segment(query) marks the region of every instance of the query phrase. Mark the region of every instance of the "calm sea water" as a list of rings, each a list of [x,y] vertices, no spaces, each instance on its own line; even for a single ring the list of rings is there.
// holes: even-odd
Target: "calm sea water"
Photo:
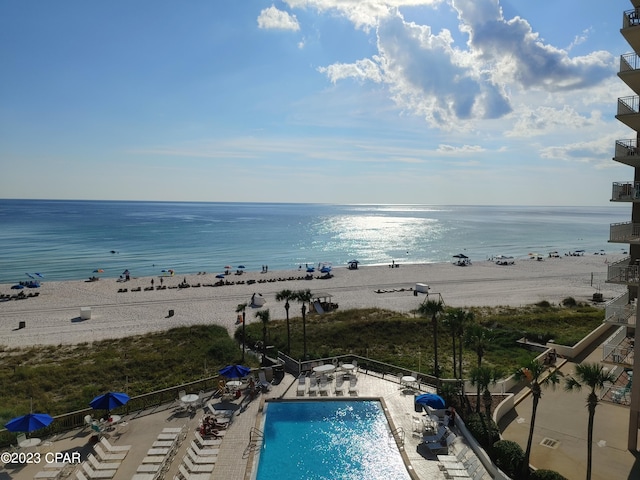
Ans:
[[[364,264],[411,263],[449,262],[453,254],[464,253],[473,260],[481,260],[500,254],[518,257],[534,252],[544,254],[555,249],[561,253],[583,248],[589,254],[603,250],[609,253],[621,253],[623,245],[607,244],[610,223],[630,221],[630,209],[624,206],[588,207],[520,207],[484,206],[267,204],[263,203],[190,203],[12,200],[0,200],[0,283],[28,280],[26,274],[40,273],[49,280],[85,279],[98,269],[104,270],[103,277],[117,277],[127,268],[133,276],[158,275],[164,269],[173,269],[178,275],[203,271],[220,272],[228,265],[234,268],[243,264],[248,270],[259,271],[266,264],[271,270],[296,268],[307,263],[329,262],[341,267],[354,257]]]

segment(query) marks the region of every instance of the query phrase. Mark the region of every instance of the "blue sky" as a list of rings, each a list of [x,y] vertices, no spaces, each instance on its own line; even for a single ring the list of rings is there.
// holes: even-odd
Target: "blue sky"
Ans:
[[[628,0],[539,0],[534,2],[486,0],[224,0],[88,2],[84,0],[20,1],[0,0],[0,198],[370,203],[608,205],[613,181],[632,181],[633,170],[612,161],[615,140],[635,137],[633,132],[614,119],[617,97],[632,94],[616,75],[620,55],[631,51],[619,32],[623,11],[633,8]]]

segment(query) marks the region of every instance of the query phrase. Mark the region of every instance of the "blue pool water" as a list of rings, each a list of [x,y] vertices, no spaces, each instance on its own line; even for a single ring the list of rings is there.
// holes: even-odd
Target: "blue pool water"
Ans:
[[[311,479],[341,480],[372,479],[398,480],[410,478],[395,442],[389,434],[389,425],[379,401],[316,401],[270,402],[266,409],[263,446],[260,455],[256,480]]]

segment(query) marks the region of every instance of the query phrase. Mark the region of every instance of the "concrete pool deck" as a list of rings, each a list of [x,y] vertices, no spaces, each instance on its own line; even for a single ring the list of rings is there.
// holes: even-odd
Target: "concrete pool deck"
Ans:
[[[302,399],[314,398],[307,395],[300,397],[296,395],[297,380],[290,375],[286,375],[278,385],[273,385],[268,393],[259,395],[253,401],[247,402],[244,398],[233,403],[222,403],[214,397],[211,401],[215,408],[227,410],[235,408],[230,425],[223,438],[215,466],[210,478],[223,478],[227,480],[250,480],[256,476],[252,471],[256,458],[249,447],[251,430],[259,424],[263,402],[269,399],[297,398]],[[161,478],[172,479],[178,472],[178,467],[194,435],[194,431],[205,411],[201,408],[188,415],[176,413],[174,404],[124,417],[128,428],[110,436],[109,441],[115,445],[131,445],[131,449],[113,476],[113,480],[131,480],[148,450],[164,428],[179,428],[186,427],[187,435]],[[383,398],[395,428],[401,427],[404,432],[404,450],[417,479],[444,480],[445,476],[434,457],[430,458],[419,447],[421,437],[412,435],[413,419],[417,415],[414,410],[413,394],[401,388],[398,383],[363,373],[358,374],[358,397]],[[91,450],[91,430],[87,428],[64,433],[53,439],[51,445],[40,447],[40,451],[60,452],[81,451],[83,460]],[[14,480],[30,479],[46,469],[43,464],[37,465],[4,465],[0,472],[0,480]],[[75,469],[70,465],[58,478],[69,478],[75,480]],[[483,480],[491,478],[485,473]],[[329,396],[336,398],[332,391]]]

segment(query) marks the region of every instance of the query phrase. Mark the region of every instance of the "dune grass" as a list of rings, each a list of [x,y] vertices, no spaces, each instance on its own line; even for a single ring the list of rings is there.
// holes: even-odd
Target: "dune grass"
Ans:
[[[241,353],[237,342],[229,336],[226,329],[213,325],[176,328],[163,332],[125,338],[72,345],[47,346],[0,350],[0,423],[29,411],[32,398],[34,411],[46,412],[54,415],[85,408],[93,397],[107,391],[125,391],[133,396],[199,379],[213,374],[224,365],[240,361]],[[356,354],[423,373],[431,373],[433,365],[433,345],[430,321],[415,315],[405,315],[381,309],[362,309],[335,312],[327,315],[309,315],[307,321],[308,351],[312,359],[348,354]],[[485,364],[500,366],[506,373],[535,355],[517,346],[515,341],[525,335],[532,341],[553,339],[558,343],[573,344],[601,324],[604,314],[601,309],[585,306],[568,308],[543,305],[520,308],[491,308],[473,309],[478,323],[490,329],[493,339],[484,359]],[[439,331],[440,360],[444,377],[452,375],[451,337],[442,324]],[[269,344],[286,351],[286,321],[271,321],[268,326]],[[302,358],[302,321],[292,317],[292,356]],[[262,339],[262,324],[254,319],[246,326],[247,344],[251,345]],[[475,353],[465,348],[464,360],[465,372],[476,362]],[[247,354],[245,365],[258,366],[257,358]],[[234,333],[237,340],[241,339],[241,328]]]

